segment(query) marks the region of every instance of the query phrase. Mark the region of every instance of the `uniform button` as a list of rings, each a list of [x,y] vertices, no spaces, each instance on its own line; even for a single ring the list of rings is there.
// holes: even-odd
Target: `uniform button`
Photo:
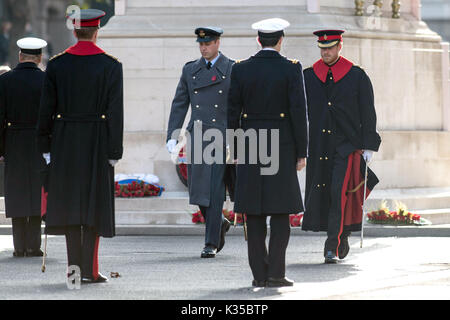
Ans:
[[[218,108],[218,105],[217,104],[213,107]]]
[[[323,184],[323,188],[324,187],[327,185]]]
[[[333,80],[333,78],[331,77],[328,79]]]
[[[196,79],[196,77],[194,76],[191,78]]]
[[[11,123],[9,121],[8,126],[11,126]]]
[[[194,94],[198,94],[198,91],[194,91]]]
[[[328,102],[328,105],[331,106],[333,104],[330,102]]]
[[[104,119],[107,117],[104,115],[102,115],[101,118]]]
[[[216,119],[212,119],[212,122],[216,122]]]
[[[325,160],[328,160],[328,157],[325,157]]]
[[[196,122],[201,122],[201,120],[196,120]]]
[[[320,184],[318,184],[317,187],[320,188]]]
[[[227,76],[222,76],[223,79],[227,78],[225,77]]]
[[[246,118],[247,118],[247,114],[243,114],[243,117]]]
[[[196,108],[199,108],[199,105],[196,105]]]
[[[331,130],[328,130],[328,133],[331,134]]]
[[[285,116],[284,112],[283,114],[282,112],[280,115],[281,118],[284,118]]]
[[[58,113],[57,118],[61,118],[61,115],[59,114]]]
[[[222,94],[224,92],[221,90],[219,90],[219,94]]]
[[[321,157],[318,159],[323,160],[323,158]]]
[[[324,133],[327,131],[324,129],[321,131]]]

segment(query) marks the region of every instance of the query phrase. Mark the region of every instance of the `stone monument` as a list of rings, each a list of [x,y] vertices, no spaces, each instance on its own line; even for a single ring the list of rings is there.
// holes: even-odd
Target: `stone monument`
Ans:
[[[320,57],[313,31],[322,28],[345,28],[343,55],[365,69],[373,81],[379,130],[383,140],[380,151],[375,155],[372,167],[381,180],[376,189],[439,188],[450,187],[450,94],[448,45],[421,20],[420,1],[342,0],[222,0],[209,1],[207,6],[201,0],[115,0],[116,14],[100,32],[100,46],[120,60],[124,65],[125,103],[125,148],[124,157],[117,167],[117,172],[130,173],[146,172],[156,174],[167,191],[186,191],[180,182],[165,147],[166,132],[171,103],[184,63],[200,57],[193,30],[199,26],[216,25],[224,28],[221,49],[230,58],[244,59],[258,51],[255,32],[250,27],[253,22],[270,17],[279,17],[287,20],[292,24],[287,30],[282,54],[301,61],[304,67],[310,66]]]

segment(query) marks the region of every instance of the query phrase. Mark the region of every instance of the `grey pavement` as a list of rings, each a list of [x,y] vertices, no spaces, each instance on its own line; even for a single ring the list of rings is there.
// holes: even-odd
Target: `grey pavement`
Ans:
[[[47,267],[45,274],[41,272],[41,258],[12,258],[12,236],[0,235],[0,299],[152,299],[173,300],[186,299],[190,300],[205,299],[225,300],[256,299],[444,299],[450,299],[450,237],[369,237],[365,239],[363,248],[359,248],[359,237],[350,237],[351,250],[347,259],[337,265],[324,265],[322,256],[325,234],[291,236],[287,254],[287,277],[296,281],[294,287],[277,289],[267,288],[250,288],[252,277],[248,264],[246,243],[241,235],[228,236],[223,251],[214,259],[200,259],[203,237],[198,235],[186,236],[120,236],[110,239],[100,239],[100,271],[109,277],[110,272],[118,272],[121,276],[103,284],[82,285],[80,290],[69,290],[65,283],[66,263],[65,238],[57,236],[49,236]]]

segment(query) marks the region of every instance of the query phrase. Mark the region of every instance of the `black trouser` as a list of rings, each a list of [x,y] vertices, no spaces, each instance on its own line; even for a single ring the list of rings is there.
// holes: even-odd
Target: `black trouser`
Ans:
[[[98,275],[98,251],[99,237],[92,227],[80,226],[69,226],[66,230],[66,240],[68,260],[68,265],[71,266],[75,265],[81,268],[81,276],[91,278],[97,279]]]
[[[285,277],[285,255],[289,240],[290,234],[290,229],[289,214],[277,214],[270,217],[270,232],[269,251],[266,246],[267,224],[267,215],[247,215],[248,237],[248,254],[250,267],[252,271],[254,279],[258,281],[263,281],[269,278],[281,278]]]
[[[210,193],[210,207],[199,206],[202,214],[205,219],[205,245],[212,245],[217,248],[219,244],[223,217],[222,213],[224,201],[225,190],[224,175],[226,166],[214,164],[212,167]]]
[[[14,248],[16,252],[35,251],[40,250],[41,242],[41,216],[33,216],[31,217],[12,218],[12,224],[13,238]]]
[[[328,222],[327,239],[325,243],[325,251],[331,251],[336,255],[338,255],[338,246],[342,238],[349,235],[349,232],[344,232],[343,227],[343,212],[341,207],[342,191],[343,185],[348,163],[348,157],[343,158],[337,153],[335,153],[333,161],[333,166],[331,184],[331,203],[328,218]]]

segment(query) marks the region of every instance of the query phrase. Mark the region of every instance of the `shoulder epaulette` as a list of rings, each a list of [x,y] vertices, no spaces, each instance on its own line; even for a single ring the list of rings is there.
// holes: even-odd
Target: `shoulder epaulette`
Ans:
[[[294,64],[298,64],[299,62],[299,60],[295,59],[288,59]]]
[[[117,61],[118,62],[120,62],[119,59],[105,52],[105,55]]]
[[[187,65],[195,62],[198,60],[191,60],[193,61],[189,61],[186,63],[184,64]]]
[[[235,63],[240,63],[250,60],[248,59],[239,59],[235,60]]]
[[[60,53],[51,57],[49,60],[50,61],[51,61],[65,54],[67,52],[65,51],[64,51]]]

